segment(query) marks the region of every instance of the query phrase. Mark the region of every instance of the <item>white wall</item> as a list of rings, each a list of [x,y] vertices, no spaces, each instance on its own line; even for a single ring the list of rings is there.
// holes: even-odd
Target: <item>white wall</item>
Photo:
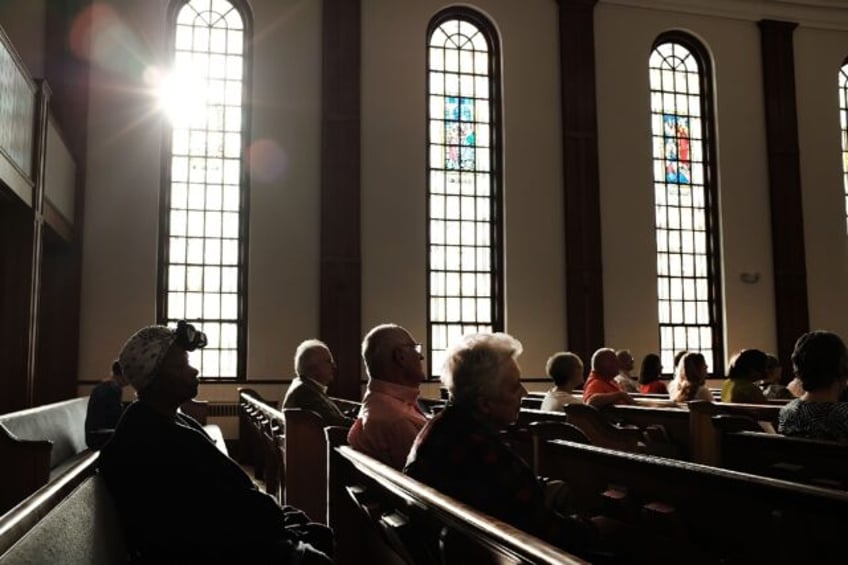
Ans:
[[[842,172],[840,168],[842,163],[837,74],[848,53],[848,27],[843,31],[821,30],[803,26],[795,31],[796,84],[801,152],[801,176],[804,189],[803,202],[805,247],[810,321],[811,328],[831,330],[848,339],[848,232],[846,228],[846,203]]]
[[[765,14],[762,2],[666,1],[660,11],[641,0],[601,0],[596,9],[597,78],[606,338],[612,347],[630,347],[638,359],[657,348],[656,278],[647,61],[654,37],[669,29],[685,29],[703,40],[714,58],[725,303],[726,353],[745,346],[775,350],[774,304],[758,19]],[[252,138],[274,141],[286,165],[281,176],[265,180],[254,174],[251,194],[248,376],[253,379],[281,379],[291,375],[291,355],[299,341],[318,332],[320,153],[320,3],[316,0],[253,0],[256,34]],[[422,341],[426,338],[425,223],[425,47],[427,22],[448,3],[441,0],[362,0],[362,332],[385,320],[405,325]],[[491,18],[502,38],[506,221],[506,330],[522,340],[526,349],[522,362],[525,376],[542,376],[547,355],[566,346],[557,3],[552,0],[479,0],[472,5]],[[81,331],[80,379],[101,377],[130,332],[155,320],[155,305],[161,130],[150,98],[124,89],[145,85],[139,77],[95,68],[91,95]],[[844,32],[823,30],[805,21],[796,33],[798,95],[811,322],[848,336],[844,290],[848,285],[846,238],[835,95],[836,69],[848,50]],[[161,63],[166,1],[112,0],[143,63]],[[234,387],[203,385],[200,397],[234,401]],[[811,9],[823,21],[848,30],[848,21]],[[760,272],[758,284],[743,284],[738,277],[741,272]],[[283,385],[267,385],[269,397],[281,394]],[[789,3],[765,3],[783,14]]]
[[[254,14],[253,140],[273,144],[272,163],[285,165],[279,175],[253,174],[251,194],[249,278],[248,376],[255,379],[277,379],[291,376],[291,357],[298,342],[318,332],[318,290],[320,115],[320,2],[309,0],[255,0],[251,2]],[[155,322],[155,307],[162,130],[160,119],[140,72],[149,65],[162,65],[166,0],[142,2],[116,0],[110,4],[117,10],[119,27],[110,19],[107,26],[119,40],[103,50],[117,66],[115,71],[96,65],[92,74],[88,140],[89,148],[83,263],[80,380],[88,380],[103,376],[122,344],[135,329]],[[235,400],[234,388],[208,386],[201,388],[203,398]],[[115,44],[133,46],[121,50]],[[259,158],[254,161],[264,171]]]
[[[426,185],[426,26],[433,15],[451,4],[437,0],[402,2],[395,0],[363,0],[362,13],[362,186],[363,332],[386,320],[405,325],[422,343],[426,338]],[[468,4],[488,16],[501,35],[504,118],[504,150],[506,331],[520,339],[526,348],[521,363],[525,376],[543,375],[546,356],[565,347],[564,258],[562,212],[561,127],[559,84],[557,5],[551,0],[481,0]]]
[[[758,347],[773,351],[776,344],[764,120],[758,27],[755,22],[732,18],[668,12],[602,3],[596,8],[596,41],[598,70],[598,86],[605,315],[606,340],[611,347],[631,347],[637,359],[658,348],[658,317],[656,305],[656,248],[654,229],[648,60],[655,37],[668,30],[683,30],[700,39],[712,55],[714,72],[719,201],[723,263],[725,346],[727,354],[742,347]],[[754,285],[740,282],[740,272],[760,272],[760,281]]]

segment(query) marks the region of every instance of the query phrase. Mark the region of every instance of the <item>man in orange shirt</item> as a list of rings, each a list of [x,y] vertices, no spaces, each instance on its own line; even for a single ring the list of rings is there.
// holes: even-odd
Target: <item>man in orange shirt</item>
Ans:
[[[619,364],[615,350],[608,348],[601,348],[594,353],[591,360],[592,370],[583,388],[583,400],[585,404],[598,408],[613,404],[634,404],[633,400],[628,393],[622,391],[614,380],[619,371]]]

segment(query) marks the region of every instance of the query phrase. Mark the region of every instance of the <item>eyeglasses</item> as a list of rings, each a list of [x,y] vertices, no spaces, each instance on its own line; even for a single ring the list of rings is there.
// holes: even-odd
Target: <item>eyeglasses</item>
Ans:
[[[420,343],[409,343],[407,344],[403,344],[402,347],[410,347],[414,349],[417,354],[421,355],[423,351],[423,345]]]

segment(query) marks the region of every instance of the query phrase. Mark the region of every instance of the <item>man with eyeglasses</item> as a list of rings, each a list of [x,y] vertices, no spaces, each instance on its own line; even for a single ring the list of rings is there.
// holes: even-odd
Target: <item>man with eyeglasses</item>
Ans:
[[[365,337],[362,344],[362,353],[369,379],[367,388],[359,414],[348,435],[348,441],[352,447],[399,470],[403,468],[412,443],[427,421],[417,404],[420,383],[424,380],[422,345],[416,342],[407,330],[395,324],[383,324],[372,329]]]

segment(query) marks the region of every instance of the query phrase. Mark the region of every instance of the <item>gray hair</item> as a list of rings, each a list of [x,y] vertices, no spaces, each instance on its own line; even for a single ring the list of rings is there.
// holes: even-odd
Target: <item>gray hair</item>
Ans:
[[[523,352],[523,346],[518,340],[505,333],[498,332],[493,334],[474,334],[463,336],[460,342],[448,349],[441,379],[448,390],[453,404],[467,404],[479,397],[494,397],[497,393],[502,364],[508,360],[517,358]]]
[[[600,348],[593,353],[591,360],[591,366],[592,370],[598,370],[598,361],[603,355],[608,353],[617,358],[615,350],[608,348]]]
[[[317,339],[308,339],[299,344],[295,352],[294,359],[294,369],[298,377],[310,376],[307,373],[313,364],[315,359],[315,354],[318,350],[323,349],[329,351],[329,347],[323,342]]]
[[[386,364],[391,354],[398,342],[396,338],[398,333],[406,331],[400,325],[387,323],[376,326],[367,333],[363,340],[361,347],[362,356],[366,367],[366,370],[370,378],[380,378],[381,372],[380,368]]]

